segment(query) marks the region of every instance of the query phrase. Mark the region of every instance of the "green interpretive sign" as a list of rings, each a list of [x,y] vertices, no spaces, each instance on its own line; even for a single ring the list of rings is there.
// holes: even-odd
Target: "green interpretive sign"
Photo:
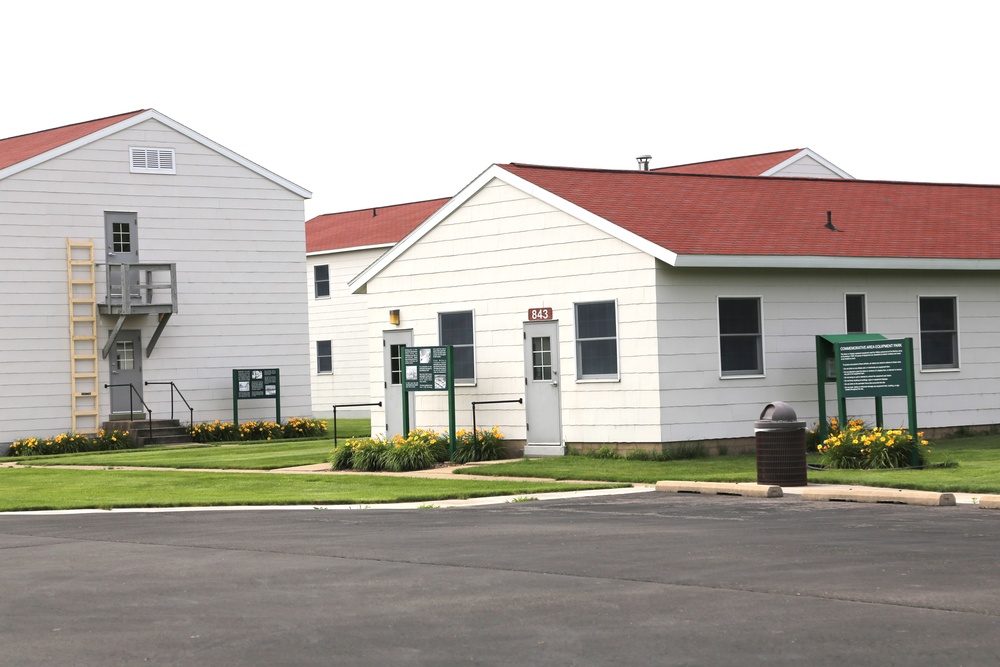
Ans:
[[[403,435],[409,434],[411,425],[409,421],[409,391],[446,391],[448,395],[449,435],[449,445],[450,457],[454,457],[456,444],[455,435],[455,394],[453,368],[452,346],[403,347],[401,351],[403,378],[402,405],[403,415]]]
[[[281,422],[280,407],[280,369],[232,369],[234,423],[239,425],[238,410],[238,404],[239,400],[260,399],[271,399],[275,401],[276,419],[277,424]]]
[[[841,393],[844,397],[875,396],[892,396],[907,395],[908,391],[905,348],[905,340],[883,340],[853,343],[837,343],[836,348],[839,369],[838,382]]]
[[[449,383],[448,346],[435,346],[433,347],[408,347],[403,350],[404,382],[406,391],[444,391],[449,389]]]

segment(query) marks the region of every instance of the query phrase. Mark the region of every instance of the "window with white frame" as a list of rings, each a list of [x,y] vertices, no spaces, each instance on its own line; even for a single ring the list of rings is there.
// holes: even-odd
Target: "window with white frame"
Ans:
[[[329,266],[325,264],[314,266],[314,292],[315,298],[324,298],[330,296]]]
[[[333,373],[332,354],[332,346],[330,340],[320,340],[316,342],[316,365],[317,373]]]
[[[582,380],[593,379],[619,379],[616,301],[603,301],[602,302],[580,303],[575,304],[576,347],[577,357],[577,377]]]
[[[845,294],[845,309],[846,333],[851,334],[862,334],[867,333],[866,312],[866,296],[863,294]]]
[[[457,383],[466,384],[471,384],[476,382],[475,367],[474,320],[472,311],[462,311],[458,312],[439,313],[439,345],[449,345],[453,346],[452,355],[454,379]]]
[[[941,369],[954,369],[959,367],[957,297],[935,297],[919,297],[919,316],[921,359],[921,367],[926,370]]]
[[[722,376],[756,376],[764,374],[763,351],[763,339],[761,321],[761,299],[757,297],[718,297],[718,308],[720,353],[720,366]]]
[[[151,173],[172,174],[176,173],[174,149],[141,147],[130,147],[130,172],[135,173]]]

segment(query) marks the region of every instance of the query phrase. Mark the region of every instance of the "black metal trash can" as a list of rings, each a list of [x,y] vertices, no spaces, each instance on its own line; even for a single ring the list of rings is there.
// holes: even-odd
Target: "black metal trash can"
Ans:
[[[805,422],[796,421],[796,414],[789,404],[781,402],[774,402],[765,407],[755,425],[757,483],[762,485],[807,486],[807,471],[805,441]]]

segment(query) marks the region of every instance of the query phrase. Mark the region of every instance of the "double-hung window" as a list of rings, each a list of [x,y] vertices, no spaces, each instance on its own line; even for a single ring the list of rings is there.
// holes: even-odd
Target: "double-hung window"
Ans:
[[[575,304],[576,345],[577,359],[577,377],[582,380],[595,379],[619,379],[616,301],[604,301],[603,302],[581,303]]]
[[[314,290],[315,298],[322,298],[330,296],[330,290],[329,265],[314,265]]]
[[[948,369],[958,369],[959,363],[957,297],[919,297],[919,314],[921,361],[921,367],[925,370]]]
[[[474,384],[476,380],[475,369],[474,322],[472,310],[459,312],[439,313],[439,339],[441,345],[451,345],[454,377],[456,383],[467,384]]]
[[[320,340],[316,342],[316,363],[317,373],[332,373],[333,369],[332,358],[332,348],[330,340]]]
[[[725,377],[740,376],[758,376],[764,374],[763,351],[763,338],[761,320],[761,299],[757,297],[718,297],[718,308],[721,375]]]

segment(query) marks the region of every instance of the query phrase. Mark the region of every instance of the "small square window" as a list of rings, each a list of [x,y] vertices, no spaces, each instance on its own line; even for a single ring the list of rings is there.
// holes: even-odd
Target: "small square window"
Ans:
[[[333,369],[332,360],[332,346],[330,340],[321,340],[316,342],[316,363],[317,373],[332,373]]]
[[[316,298],[324,298],[330,296],[329,265],[316,265],[314,268],[314,293]]]
[[[851,334],[862,334],[867,333],[866,314],[866,298],[864,294],[845,294],[845,301],[846,333]]]

